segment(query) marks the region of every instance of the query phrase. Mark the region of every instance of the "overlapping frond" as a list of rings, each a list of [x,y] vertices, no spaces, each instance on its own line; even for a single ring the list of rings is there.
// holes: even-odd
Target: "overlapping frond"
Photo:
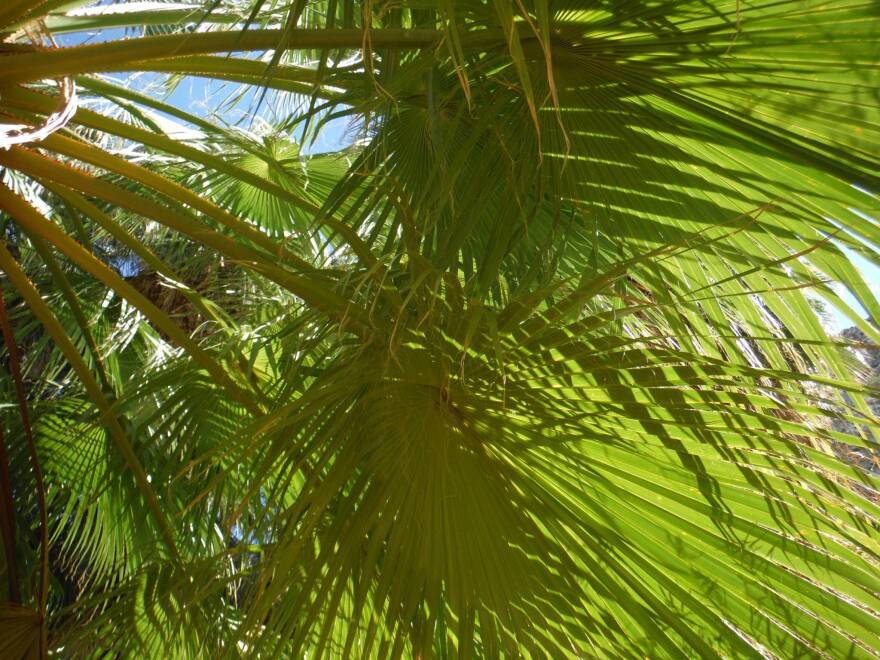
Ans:
[[[878,302],[846,251],[876,262],[880,149],[880,41],[877,5],[867,1],[581,2],[213,2],[127,7],[16,0],[0,8],[0,123],[46,128],[39,140],[0,145],[0,280],[22,355],[51,528],[39,530],[21,423],[12,407],[0,407],[5,463],[13,467],[15,506],[1,520],[25,558],[2,564],[5,576],[34,569],[40,532],[49,532],[53,583],[47,612],[40,612],[33,589],[0,612],[8,653],[28,654],[41,633],[59,653],[134,656],[498,657],[877,656],[880,578],[876,457],[878,389],[860,379],[850,344],[830,334],[814,307],[829,304],[877,343]],[[254,136],[99,75],[131,71],[211,78],[238,86],[256,110],[274,101],[266,89],[305,100],[271,130]],[[330,120],[349,117],[360,140],[345,153],[305,156],[301,150]],[[127,28],[131,38],[58,49],[37,41],[40,34]],[[58,96],[48,78],[75,84],[80,103],[55,127]],[[169,116],[187,130],[185,139],[166,129]]]

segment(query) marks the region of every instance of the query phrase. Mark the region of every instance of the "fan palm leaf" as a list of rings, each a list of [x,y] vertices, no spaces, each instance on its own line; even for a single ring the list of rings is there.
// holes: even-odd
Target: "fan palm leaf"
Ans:
[[[8,224],[0,264],[28,382],[33,429],[4,407],[2,419],[14,477],[17,542],[34,556],[4,564],[9,574],[34,565],[38,531],[52,538],[52,597],[46,606],[29,590],[3,612],[13,654],[32,653],[32,623],[58,652],[193,657],[198,655],[670,657],[706,656],[880,656],[877,477],[844,455],[874,456],[879,423],[846,343],[831,337],[813,308],[824,300],[877,342],[878,303],[848,251],[877,264],[880,39],[875,3],[861,1],[589,2],[241,2],[70,9],[68,3],[16,0],[0,8],[0,141],[0,216]],[[309,101],[259,139],[100,76],[131,71],[197,76],[253,87],[258,108],[268,89]],[[304,157],[293,136],[313,138],[330,119],[349,117],[363,139],[345,154]],[[48,522],[39,526],[22,438],[32,430],[47,481]],[[124,27],[134,37],[57,49],[50,34]],[[188,142],[162,132],[161,114],[195,129]],[[118,117],[76,103],[76,97],[120,104]]]

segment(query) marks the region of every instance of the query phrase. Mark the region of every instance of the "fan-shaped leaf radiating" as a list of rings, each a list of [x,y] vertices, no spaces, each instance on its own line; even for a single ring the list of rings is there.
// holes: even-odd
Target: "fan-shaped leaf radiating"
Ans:
[[[0,278],[17,343],[44,488],[34,479],[17,407],[0,405],[4,501],[0,647],[11,657],[39,656],[41,635],[57,655],[141,657],[872,657],[880,655],[876,386],[857,358],[878,343],[878,302],[850,255],[879,263],[880,39],[877,4],[865,1],[569,2],[565,0],[363,3],[348,0],[108,3],[15,1],[0,8]],[[181,75],[222,83],[213,114],[179,102]],[[38,502],[48,506],[50,579],[45,607],[31,577],[39,567]],[[332,154],[311,154],[322,131],[347,119],[352,146]],[[827,329],[827,307],[860,329],[858,345]],[[250,111],[249,125],[231,123],[230,106]],[[13,379],[0,368],[0,391],[12,402]]]

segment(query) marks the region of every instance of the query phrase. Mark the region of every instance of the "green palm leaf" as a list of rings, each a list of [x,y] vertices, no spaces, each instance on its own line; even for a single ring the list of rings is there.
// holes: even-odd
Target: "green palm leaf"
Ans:
[[[848,343],[830,335],[815,307],[831,304],[876,344],[880,305],[848,252],[876,263],[880,137],[880,43],[876,4],[862,1],[578,2],[207,2],[192,6],[105,6],[17,0],[0,9],[0,270],[22,360],[49,512],[51,593],[44,611],[30,587],[0,615],[8,655],[25,656],[40,633],[58,654],[165,657],[230,656],[868,657],[880,655],[877,482],[875,397]],[[254,111],[288,115],[268,129],[236,130],[100,74],[129,71],[212,78],[234,86],[231,99],[254,99]],[[13,407],[0,406],[15,501],[1,528],[24,556],[1,564],[21,582],[37,557],[36,491],[25,469],[24,429]],[[333,120],[347,117],[362,140],[344,153],[305,157],[294,135],[311,141]],[[50,35],[126,27],[132,37],[57,49]],[[163,132],[163,115],[190,127],[187,142]]]

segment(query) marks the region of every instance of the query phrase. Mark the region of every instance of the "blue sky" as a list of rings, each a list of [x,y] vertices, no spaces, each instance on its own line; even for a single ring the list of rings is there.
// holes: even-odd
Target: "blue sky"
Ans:
[[[140,93],[149,92],[155,97],[200,117],[208,117],[214,113],[223,122],[249,128],[249,118],[257,106],[258,96],[253,90],[248,91],[238,102],[231,106],[223,103],[234,88],[233,84],[192,76],[183,77],[170,94],[165,94],[159,84],[160,76],[152,74],[140,74],[133,88]],[[356,132],[344,118],[326,123],[314,143],[306,146],[302,151],[312,154],[337,151],[350,145]],[[59,35],[56,39],[60,46],[72,46],[124,38],[127,33],[122,29],[108,29],[97,32],[86,31]],[[268,94],[259,107],[260,113],[268,116],[272,109],[273,95]],[[123,79],[127,74],[117,74],[114,78]],[[294,133],[294,140],[302,135]]]
[[[880,268],[853,250],[841,245],[843,251],[844,251],[862,275],[876,298],[880,299]],[[858,302],[853,295],[842,286],[837,285],[836,290],[845,302],[863,317],[867,317],[867,312]],[[843,314],[828,306],[833,316],[833,321],[839,330],[852,324]],[[870,250],[876,252],[878,247],[867,245]],[[878,222],[877,221],[865,215],[866,221]],[[864,212],[859,214],[865,216]]]
[[[233,89],[231,84],[189,76],[183,77],[172,93],[164,99],[168,103],[202,117],[209,117],[213,112],[221,121],[247,129],[252,128],[251,117],[256,109],[264,117],[270,117],[275,97],[271,93],[258,105],[260,93],[250,89],[233,106],[223,106],[224,102]],[[325,124],[314,143],[303,147],[303,153],[313,154],[337,151],[351,145],[356,132],[347,119],[336,119]],[[301,139],[301,130],[296,130],[292,137],[296,140]]]

